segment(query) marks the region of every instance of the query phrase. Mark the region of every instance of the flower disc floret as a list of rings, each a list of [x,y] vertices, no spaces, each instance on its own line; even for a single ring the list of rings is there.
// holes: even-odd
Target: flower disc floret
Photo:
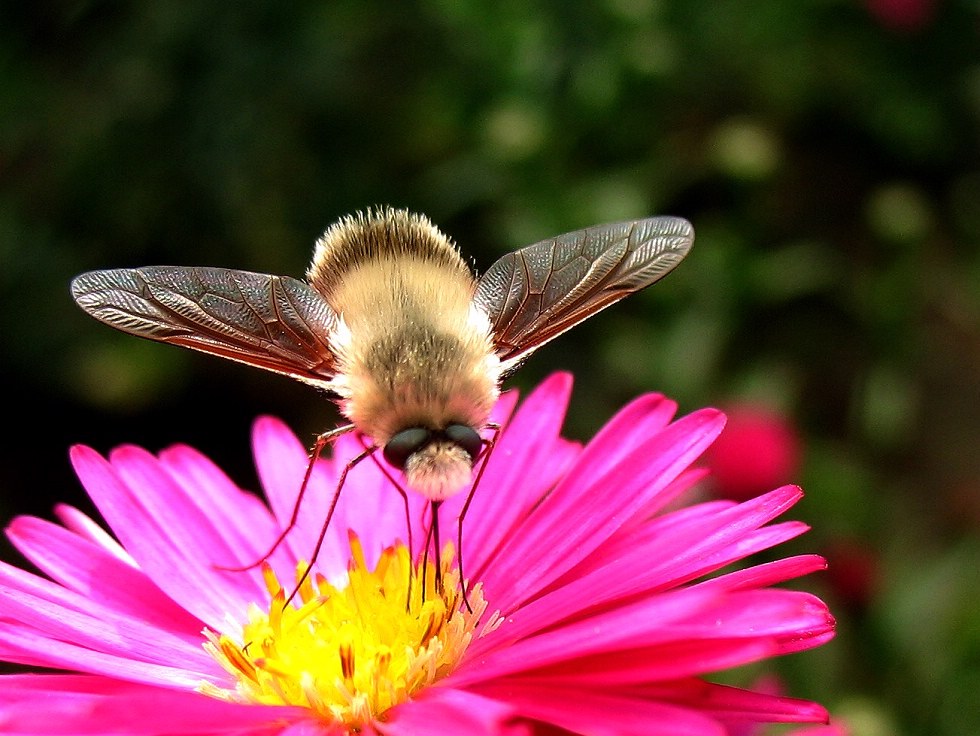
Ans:
[[[435,565],[431,561],[412,566],[409,550],[402,543],[385,549],[373,569],[368,568],[359,539],[351,534],[351,561],[347,583],[334,585],[320,576],[306,579],[289,602],[285,589],[268,566],[264,570],[271,601],[266,609],[253,604],[238,638],[209,631],[206,649],[238,683],[234,690],[204,682],[200,692],[225,700],[268,705],[290,705],[308,708],[329,724],[342,725],[352,731],[379,720],[392,708],[455,670],[472,639],[486,606],[479,584],[467,593],[472,610],[463,605],[453,561],[453,545],[447,545],[441,558],[443,590],[436,589]],[[305,564],[297,568],[297,579],[304,578]]]

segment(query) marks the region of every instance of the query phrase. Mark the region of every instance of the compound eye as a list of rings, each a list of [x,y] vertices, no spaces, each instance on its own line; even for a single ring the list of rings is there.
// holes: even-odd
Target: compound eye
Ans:
[[[472,461],[475,461],[482,447],[483,442],[477,431],[468,426],[460,424],[451,424],[443,431],[446,438],[463,449],[470,457]]]
[[[399,469],[404,469],[407,459],[412,455],[420,450],[432,440],[432,433],[429,429],[415,427],[403,430],[397,433],[388,441],[383,450],[383,455],[390,464]]]

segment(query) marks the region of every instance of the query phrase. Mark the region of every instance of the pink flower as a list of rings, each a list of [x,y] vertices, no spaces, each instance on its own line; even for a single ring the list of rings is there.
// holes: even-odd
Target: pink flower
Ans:
[[[268,568],[237,572],[221,569],[258,558],[288,517],[307,461],[304,446],[278,420],[259,419],[254,430],[254,455],[270,507],[238,488],[205,457],[182,445],[155,455],[128,445],[104,457],[80,446],[70,453],[77,474],[116,537],[73,508],[59,507],[60,525],[25,516],[12,521],[8,537],[47,577],[0,565],[0,657],[9,662],[67,672],[6,675],[0,684],[0,732],[23,734],[445,734],[526,734],[558,730],[591,734],[725,734],[730,720],[826,722],[827,712],[815,703],[713,684],[703,678],[714,671],[818,646],[832,638],[834,621],[823,602],[809,594],[772,586],[825,567],[817,555],[803,555],[733,570],[727,566],[804,533],[802,522],[770,523],[800,499],[800,489],[786,486],[744,503],[715,501],[677,509],[673,502],[703,476],[691,466],[721,430],[725,417],[708,409],[674,420],[675,403],[654,394],[630,403],[584,448],[559,436],[572,381],[557,374],[534,391],[514,414],[515,393],[502,397],[493,419],[506,425],[466,518],[463,561],[472,613],[460,600],[451,544],[442,555],[446,591],[434,590],[432,554],[424,568],[419,550],[424,533],[416,526],[414,562],[406,547],[403,502],[375,463],[364,461],[350,475],[311,579],[289,606],[279,580],[293,580],[311,551],[341,466],[361,449],[354,437],[341,438],[333,459],[319,461],[297,527],[270,559]],[[447,500],[440,515],[448,527],[464,500]],[[412,497],[412,517],[421,526],[422,502]]]
[[[799,470],[802,455],[801,444],[794,427],[785,416],[774,410],[761,405],[740,404],[730,408],[727,413],[728,420],[723,432],[707,453],[706,457],[718,495],[736,500],[745,500],[792,481]]]

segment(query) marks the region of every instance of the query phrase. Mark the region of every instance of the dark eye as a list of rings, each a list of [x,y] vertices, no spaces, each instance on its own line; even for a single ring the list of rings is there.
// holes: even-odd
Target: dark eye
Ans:
[[[403,469],[407,460],[411,455],[420,450],[432,440],[432,432],[427,429],[415,427],[403,430],[394,435],[383,448],[383,455],[388,462],[399,469]]]
[[[459,424],[451,424],[443,431],[446,438],[463,449],[470,456],[471,460],[475,460],[479,453],[482,446],[482,440],[478,433],[472,428],[468,426]]]

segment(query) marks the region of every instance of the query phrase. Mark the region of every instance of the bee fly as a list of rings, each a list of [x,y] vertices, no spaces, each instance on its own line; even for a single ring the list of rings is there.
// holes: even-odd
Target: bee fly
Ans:
[[[355,429],[365,449],[344,467],[310,564],[315,560],[348,471],[379,448],[388,463],[403,472],[405,485],[429,500],[432,520],[424,551],[434,542],[437,588],[441,586],[438,529],[438,506],[470,484],[470,491],[458,520],[459,540],[456,551],[464,602],[467,588],[462,576],[462,521],[500,427],[489,424],[490,411],[498,397],[502,380],[536,349],[607,306],[660,280],[684,258],[695,238],[690,223],[678,218],[660,217],[596,226],[539,242],[503,256],[478,279],[466,264],[454,244],[424,216],[386,207],[343,218],[328,229],[317,242],[306,282],[287,277],[220,268],[159,266],[92,271],[75,277],[70,290],[81,309],[112,327],[134,335],[199,350],[286,375],[328,391],[350,423],[317,436],[290,522],[273,545],[269,555],[293,527],[315,462],[325,445],[341,434]],[[493,439],[481,438],[480,430],[491,431]],[[407,506],[405,490],[395,483]]]

